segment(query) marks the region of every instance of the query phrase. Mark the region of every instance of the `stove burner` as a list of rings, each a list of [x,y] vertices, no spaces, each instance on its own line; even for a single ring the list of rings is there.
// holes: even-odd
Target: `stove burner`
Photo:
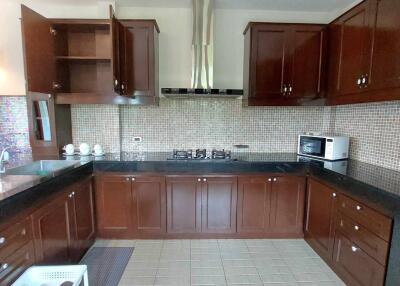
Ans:
[[[173,158],[176,159],[192,159],[192,150],[173,150]]]
[[[214,150],[216,149],[212,150],[212,154],[211,158],[214,159],[231,159],[231,151],[227,150],[226,152],[223,148],[223,150]]]
[[[207,157],[207,153],[206,149],[196,149],[196,151],[195,158],[200,159],[206,159]]]

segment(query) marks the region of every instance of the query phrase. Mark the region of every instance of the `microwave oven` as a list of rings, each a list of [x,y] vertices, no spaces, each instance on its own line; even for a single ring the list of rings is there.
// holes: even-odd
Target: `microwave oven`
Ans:
[[[349,147],[349,137],[343,136],[328,136],[322,135],[318,136],[308,135],[299,135],[298,140],[298,155],[306,156],[330,161],[348,159]]]

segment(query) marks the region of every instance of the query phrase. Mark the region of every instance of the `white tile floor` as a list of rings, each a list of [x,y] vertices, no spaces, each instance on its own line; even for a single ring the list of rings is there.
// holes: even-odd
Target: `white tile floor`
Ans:
[[[276,240],[272,239],[255,239],[251,240],[231,239],[225,240],[97,240],[94,246],[105,246],[114,247],[133,246],[135,249],[119,284],[120,286],[147,285],[172,285],[176,286],[199,285],[253,285],[286,286],[328,286],[345,285],[310,247],[301,239]]]

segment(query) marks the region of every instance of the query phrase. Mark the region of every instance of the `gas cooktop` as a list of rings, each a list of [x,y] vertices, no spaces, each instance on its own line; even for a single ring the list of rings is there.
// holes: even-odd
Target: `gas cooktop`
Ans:
[[[231,156],[231,151],[222,149],[223,150],[219,150],[213,149],[209,154],[206,149],[197,149],[193,152],[194,151],[190,149],[188,150],[173,150],[172,156],[167,160],[226,160],[224,161],[234,160]]]

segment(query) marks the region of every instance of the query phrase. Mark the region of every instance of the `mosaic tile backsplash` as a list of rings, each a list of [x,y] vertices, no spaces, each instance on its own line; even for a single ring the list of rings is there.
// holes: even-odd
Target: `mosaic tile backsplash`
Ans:
[[[304,131],[320,131],[351,136],[350,156],[354,159],[400,171],[400,101],[381,103],[352,105],[333,107],[266,107],[242,108],[240,100],[224,99],[178,100],[162,99],[159,107],[120,106],[118,110],[116,106],[73,106],[74,143],[86,141],[91,144],[100,143],[117,151],[119,144],[122,151],[170,151],[175,148],[224,148],[234,150],[233,144],[247,144],[251,148],[246,151],[257,152],[296,152],[297,135]],[[143,137],[143,142],[138,144],[132,139],[136,136]],[[117,127],[119,121],[121,128]]]
[[[31,151],[29,141],[27,109],[26,97],[10,97],[0,96],[0,151],[5,147],[11,147],[10,153],[30,153]]]

